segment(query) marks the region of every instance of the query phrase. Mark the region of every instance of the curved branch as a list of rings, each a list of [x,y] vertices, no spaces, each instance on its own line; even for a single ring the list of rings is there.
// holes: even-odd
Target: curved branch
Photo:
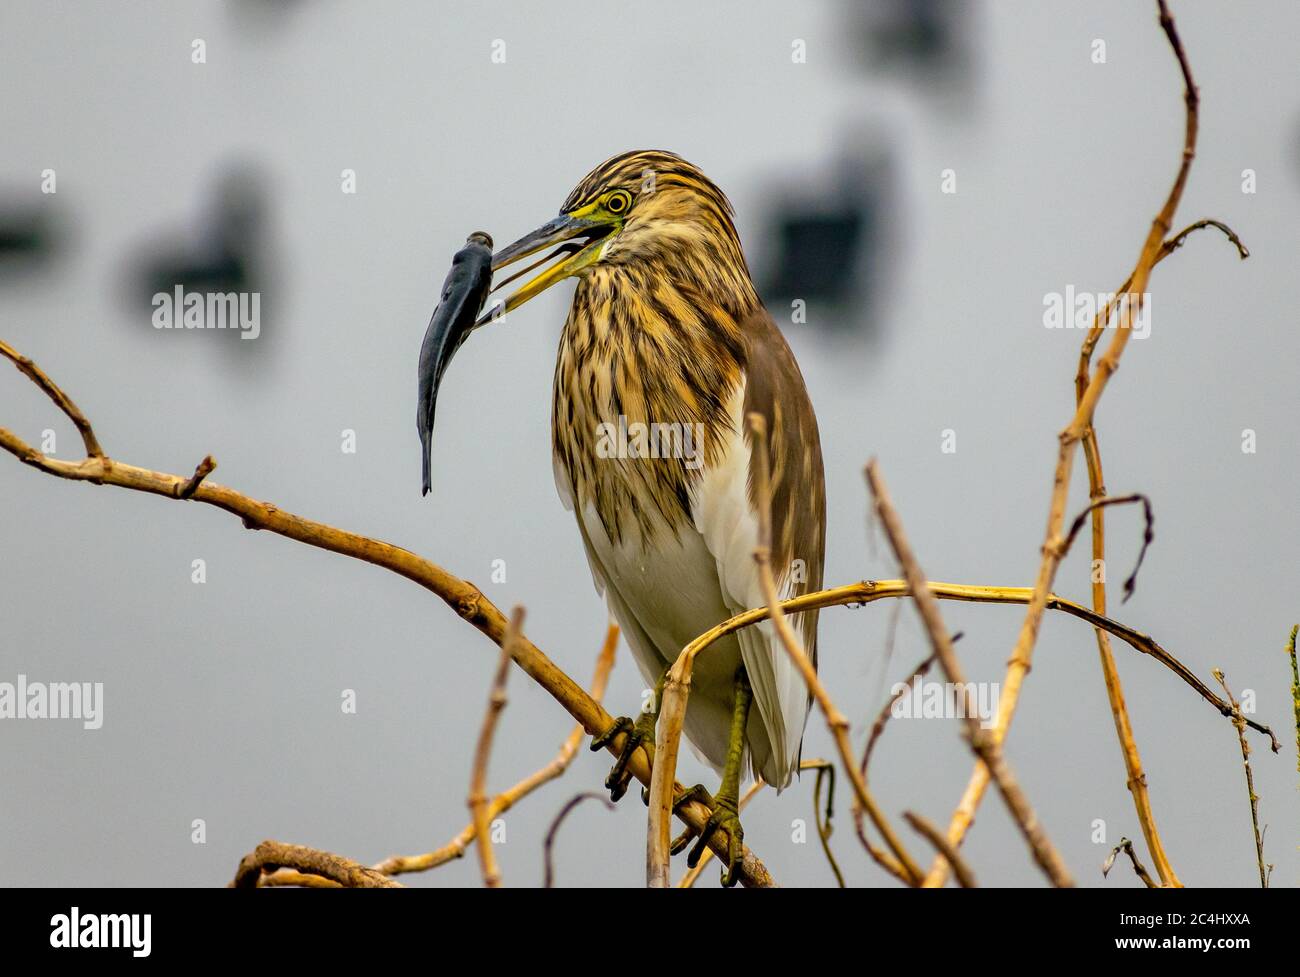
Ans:
[[[258,885],[263,873],[272,874],[283,867],[305,875],[328,879],[345,888],[402,888],[399,883],[377,871],[345,857],[301,846],[266,840],[242,859],[230,888],[252,888]],[[311,882],[300,881],[294,884],[315,885]]]
[[[595,800],[601,802],[608,811],[615,811],[615,805],[602,794],[594,792],[582,792],[570,799],[561,809],[551,824],[544,838],[544,878],[543,887],[549,889],[554,887],[553,847],[560,828],[563,822],[576,807],[586,800]]]
[[[89,421],[73,401],[29,358],[20,354],[12,347],[0,339],[0,354],[12,361],[17,369],[31,379],[60,409],[73,423],[81,435],[86,453],[91,458],[102,458],[104,453],[94,433]]]
[[[956,880],[961,888],[976,888],[977,884],[973,873],[963,858],[951,844],[939,828],[927,819],[911,811],[905,811],[902,816],[907,823],[933,845],[952,867]]]
[[[1096,517],[1102,509],[1110,506],[1141,503],[1144,514],[1144,530],[1142,544],[1133,570],[1124,583],[1124,603],[1130,598],[1135,589],[1136,580],[1150,545],[1154,538],[1152,504],[1144,493],[1132,493],[1124,496],[1102,496],[1095,499],[1083,510],[1075,520],[1066,536],[1062,549],[1063,553],[1069,550],[1075,538],[1089,516],[1094,516],[1094,526],[1098,524]],[[1093,451],[1097,452],[1095,462],[1091,453],[1088,459],[1090,478],[1094,484],[1094,494],[1100,485],[1100,456],[1094,440]],[[1094,559],[1103,559],[1096,555],[1094,547]],[[1091,478],[1094,470],[1097,474],[1096,478]]]

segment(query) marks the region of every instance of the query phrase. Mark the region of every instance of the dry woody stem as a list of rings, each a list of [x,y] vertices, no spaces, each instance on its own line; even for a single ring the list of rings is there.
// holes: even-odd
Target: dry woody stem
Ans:
[[[1227,685],[1223,672],[1216,668],[1213,673],[1233,708],[1233,724],[1237,731],[1243,763],[1253,830],[1257,863],[1261,888],[1268,888],[1268,876],[1272,866],[1265,866],[1263,843],[1263,834],[1260,828],[1258,812],[1259,798],[1255,791],[1253,773],[1250,761],[1250,747],[1245,734],[1246,723],[1237,700]]]
[[[1002,695],[992,737],[999,743],[1005,738],[1016,709],[1022,684],[1029,670],[1040,625],[1063,553],[1062,531],[1076,446],[1088,436],[1099,399],[1117,368],[1132,331],[1132,320],[1146,290],[1153,267],[1165,255],[1178,247],[1191,228],[1168,240],[1196,150],[1199,98],[1190,67],[1166,0],[1158,0],[1159,23],[1175,55],[1184,82],[1185,130],[1181,162],[1164,203],[1151,226],[1123,292],[1128,296],[1109,345],[1078,393],[1075,414],[1061,433],[1041,562],[1033,594],[1002,685]],[[1138,813],[1160,874],[1167,885],[1180,884],[1167,862],[1154,827],[1137,753],[1118,681],[1104,641],[1098,639],[1108,691]],[[991,777],[987,765],[979,762],[949,822],[948,837],[953,846],[959,846],[971,824]],[[926,879],[926,885],[942,885],[948,869],[947,861],[939,856]],[[1216,222],[1205,221],[1202,226],[1217,226],[1235,240],[1235,235]],[[1098,468],[1094,494],[1100,489]],[[1089,358],[1092,346],[1085,346]]]
[[[560,777],[568,768],[578,751],[585,734],[583,727],[579,725],[573,728],[557,755],[547,764],[492,799],[488,806],[488,820],[492,821],[545,784]],[[391,875],[430,870],[462,857],[475,840],[475,824],[471,821],[448,843],[433,851],[417,855],[393,856],[374,866],[376,870]],[[618,626],[611,623],[597,661],[591,687],[591,695],[596,702],[602,701],[614,660],[619,634]]]
[[[866,476],[877,511],[893,552],[900,565],[934,651],[949,682],[955,687],[963,689],[966,697],[963,732],[971,748],[989,771],[1030,848],[1035,860],[1056,887],[1072,887],[1074,882],[1060,855],[1050,841],[996,741],[981,726],[973,690],[957,657],[938,605],[913,552],[876,462],[872,461],[866,468]],[[939,846],[940,854],[946,854],[948,846]]]
[[[501,876],[491,840],[489,800],[486,790],[487,772],[497,725],[507,702],[505,690],[512,653],[520,638],[525,614],[523,607],[516,606],[513,610],[501,648],[501,653],[475,752],[469,793],[467,801],[474,828],[484,886],[488,888],[501,887]]]

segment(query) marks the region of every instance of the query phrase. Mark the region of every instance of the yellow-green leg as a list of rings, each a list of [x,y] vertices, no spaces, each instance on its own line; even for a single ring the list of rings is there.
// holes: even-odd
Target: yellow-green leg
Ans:
[[[720,828],[728,834],[728,860],[721,880],[724,887],[733,887],[739,879],[737,871],[743,848],[743,830],[738,814],[740,779],[745,750],[745,734],[749,710],[752,703],[752,690],[743,666],[736,672],[733,712],[723,776],[719,789],[712,799],[713,812],[688,857],[688,865],[694,869],[713,835]]]

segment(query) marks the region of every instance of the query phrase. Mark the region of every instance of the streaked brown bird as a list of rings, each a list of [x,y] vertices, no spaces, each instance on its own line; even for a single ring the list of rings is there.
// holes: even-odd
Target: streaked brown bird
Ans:
[[[478,323],[512,310],[568,276],[579,280],[560,341],[552,408],[554,472],[559,494],[575,515],[598,591],[603,593],[656,697],[668,668],[689,641],[736,613],[765,604],[753,556],[757,540],[752,443],[744,417],[755,411],[765,419],[772,476],[772,563],[782,598],[818,590],[822,585],[825,527],[824,473],[816,420],[798,365],[753,287],[727,197],[702,171],[671,152],[635,150],[596,166],[572,191],[557,217],[494,255],[493,272],[554,245],[556,250],[496,286],[547,265]],[[694,865],[713,831],[728,831],[732,855],[722,883],[732,885],[743,832],[737,814],[740,781],[745,768],[780,790],[798,769],[810,692],[766,623],[720,641],[696,661],[684,730],[689,741],[722,776],[720,789],[709,800],[715,812],[688,860]],[[638,746],[652,752],[656,712],[643,711],[635,723],[624,717],[592,744],[597,750],[620,730],[630,734],[607,783],[616,800],[628,787],[627,761]],[[810,610],[793,620],[815,662],[817,613]]]

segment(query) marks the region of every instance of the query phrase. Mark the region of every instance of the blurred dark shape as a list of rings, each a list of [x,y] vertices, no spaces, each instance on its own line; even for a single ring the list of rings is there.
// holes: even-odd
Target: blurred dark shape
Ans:
[[[0,283],[34,272],[50,262],[57,252],[59,243],[54,220],[51,214],[50,205],[0,197]]]
[[[143,277],[143,287],[148,296],[160,291],[170,291],[177,283],[192,291],[243,291],[248,289],[257,277],[255,256],[263,226],[263,194],[257,181],[244,172],[228,172],[219,178],[213,201],[201,221],[198,233],[193,235],[178,235],[174,240],[162,242],[155,250],[156,257],[147,262]]]
[[[770,219],[774,252],[761,279],[760,292],[780,325],[787,314],[797,324],[793,303],[802,299],[805,313],[810,306],[830,307],[831,315],[806,314],[806,321],[816,327],[830,327],[840,331],[870,332],[885,255],[881,240],[894,183],[890,159],[881,152],[842,158],[830,179],[816,189],[769,189],[768,198],[777,201]]]
[[[768,294],[785,299],[799,297],[812,301],[843,303],[855,289],[852,277],[871,215],[869,199],[847,200],[840,197],[830,204],[835,210],[829,213],[788,211],[776,217],[781,261],[776,276],[767,289]]]
[[[306,5],[302,0],[239,0],[239,2],[224,4],[239,24],[251,26],[254,30],[271,29],[279,29],[290,17]]]
[[[150,236],[153,243],[132,263],[138,270],[132,274],[132,305],[144,304],[140,321],[152,328],[152,313],[159,296],[172,296],[178,287],[186,293],[258,294],[260,319],[267,319],[263,292],[270,279],[267,267],[267,191],[261,177],[247,165],[228,166],[217,175],[211,199],[203,209],[194,229]],[[249,352],[266,342],[265,330],[259,325],[259,341],[235,343]],[[240,339],[238,329],[204,329],[195,331]]]
[[[870,3],[848,0],[852,34],[861,40],[855,47],[859,50],[864,64],[873,67],[883,66],[896,72],[919,75],[923,81],[953,83],[963,78],[971,66],[970,36],[971,4],[962,0],[876,0]]]

